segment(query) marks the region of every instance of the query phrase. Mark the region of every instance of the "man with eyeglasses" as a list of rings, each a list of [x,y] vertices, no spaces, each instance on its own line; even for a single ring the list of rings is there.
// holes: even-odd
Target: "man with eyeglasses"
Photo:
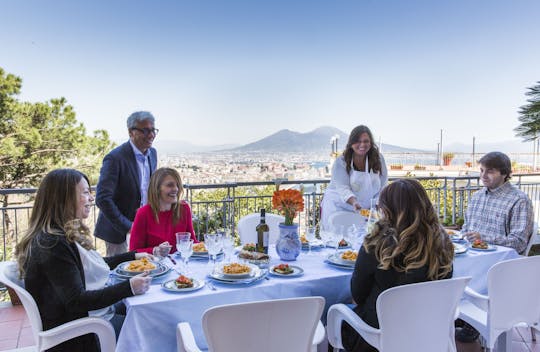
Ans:
[[[106,244],[106,256],[127,252],[128,248],[126,237],[130,231],[135,214],[138,208],[147,203],[147,192],[151,174],[156,170],[157,162],[157,152],[152,146],[153,141],[159,131],[154,126],[155,120],[153,115],[146,111],[138,111],[130,115],[127,120],[127,124],[130,140],[112,150],[103,160],[96,192],[96,203],[100,210],[93,235],[104,240]]]

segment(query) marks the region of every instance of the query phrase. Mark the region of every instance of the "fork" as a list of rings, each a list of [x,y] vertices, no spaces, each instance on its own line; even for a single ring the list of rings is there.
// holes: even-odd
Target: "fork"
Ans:
[[[205,281],[207,285],[211,290],[216,291],[217,289],[211,281],[211,280],[208,279],[206,280]]]

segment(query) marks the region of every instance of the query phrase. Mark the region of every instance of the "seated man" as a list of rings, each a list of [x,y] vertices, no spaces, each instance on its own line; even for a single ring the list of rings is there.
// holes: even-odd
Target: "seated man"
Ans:
[[[490,152],[482,157],[479,161],[480,167],[480,178],[484,186],[471,197],[467,208],[464,225],[462,231],[469,241],[480,239],[489,243],[514,248],[518,253],[523,254],[533,230],[533,210],[531,201],[527,195],[509,182],[511,171],[511,163],[508,156],[500,152]],[[465,322],[463,328],[455,331],[457,340],[463,342],[473,342],[478,336],[478,332]]]

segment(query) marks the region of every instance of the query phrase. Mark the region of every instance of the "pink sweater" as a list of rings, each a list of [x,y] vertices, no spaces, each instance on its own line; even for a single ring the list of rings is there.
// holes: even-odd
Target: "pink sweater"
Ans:
[[[151,254],[154,247],[166,241],[172,246],[171,253],[176,252],[176,238],[175,234],[178,232],[190,232],[193,240],[197,242],[193,228],[191,211],[189,205],[185,202],[181,202],[181,215],[180,220],[177,224],[173,226],[172,221],[172,211],[163,211],[158,213],[159,223],[156,221],[149,204],[138,209],[132,226],[129,246],[130,250],[135,250],[138,252],[146,252]]]

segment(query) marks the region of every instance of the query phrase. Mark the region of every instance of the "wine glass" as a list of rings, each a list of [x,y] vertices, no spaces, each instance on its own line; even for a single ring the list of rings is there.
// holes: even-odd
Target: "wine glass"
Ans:
[[[338,254],[339,244],[344,237],[345,229],[344,225],[339,225],[337,231],[332,232],[332,238],[331,236],[332,245],[336,244],[335,245],[335,256],[339,255]]]
[[[307,227],[305,236],[308,243],[308,255],[312,255],[311,249],[312,243],[315,239],[315,227],[311,226],[310,226],[308,227]]]
[[[363,236],[360,232],[360,228],[355,225],[357,224],[353,224],[348,227],[346,232],[345,233],[344,239],[350,244],[353,251],[357,252]]]
[[[193,253],[193,240],[189,239],[182,239],[178,244],[177,242],[177,247],[179,250],[181,254],[182,259],[184,263],[184,272],[186,275],[189,274],[189,269],[188,265],[189,259]]]
[[[377,207],[376,200],[372,199],[371,202],[371,206],[369,211],[369,215],[366,224],[366,234],[368,234],[372,232],[373,226],[377,221],[378,220]]]
[[[324,225],[322,226],[321,227],[319,234],[320,237],[323,242],[324,246],[326,246],[328,242],[332,240],[333,226],[329,224],[325,226]]]
[[[209,259],[209,265],[213,264],[212,266],[214,269],[216,262],[216,257],[217,255],[222,249],[223,244],[222,239],[222,234],[214,233],[212,234],[205,234],[204,237],[206,246],[208,251]]]

